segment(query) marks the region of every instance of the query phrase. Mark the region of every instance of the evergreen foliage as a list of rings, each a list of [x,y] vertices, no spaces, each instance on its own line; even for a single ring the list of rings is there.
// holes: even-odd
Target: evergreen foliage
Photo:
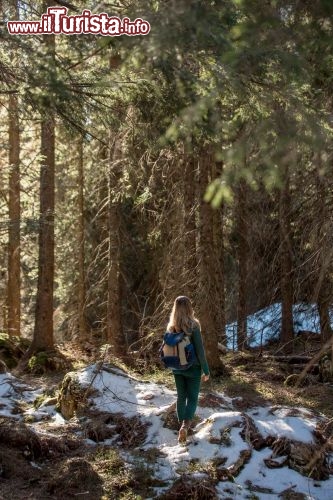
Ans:
[[[149,36],[107,37],[88,35],[56,36],[54,58],[43,36],[9,36],[4,23],[0,34],[1,165],[0,234],[0,262],[3,281],[7,282],[7,258],[8,228],[13,222],[8,213],[8,186],[11,167],[8,160],[8,124],[9,95],[17,96],[20,122],[21,264],[22,334],[32,336],[38,271],[39,190],[40,140],[40,123],[54,114],[56,135],[55,170],[55,231],[54,324],[56,341],[76,338],[98,342],[110,341],[118,355],[151,342],[163,331],[174,296],[185,293],[192,296],[209,342],[208,356],[214,369],[218,370],[217,340],[225,341],[225,323],[236,320],[246,329],[246,315],[275,302],[282,302],[284,318],[282,340],[290,345],[293,337],[290,316],[292,304],[301,301],[318,304],[324,340],[331,338],[329,314],[332,280],[331,224],[332,216],[332,93],[333,5],[328,0],[308,1],[210,0],[140,0],[136,2],[114,1],[110,14],[147,19],[152,26]],[[18,15],[21,20],[38,19],[45,10],[42,2],[5,2],[1,8],[4,22]],[[86,9],[104,11],[104,5],[78,0],[68,9],[71,15]],[[0,298],[2,309],[1,329],[7,329],[7,290],[2,285]],[[246,331],[239,331],[240,339],[239,348],[246,346]],[[83,171],[79,174],[79,162],[83,160]],[[80,247],[84,257],[79,264]]]

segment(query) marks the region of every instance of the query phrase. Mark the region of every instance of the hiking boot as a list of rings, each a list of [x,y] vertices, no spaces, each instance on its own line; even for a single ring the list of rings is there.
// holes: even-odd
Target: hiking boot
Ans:
[[[178,436],[178,442],[179,444],[183,444],[186,443],[187,435],[187,430],[186,428],[182,426],[179,431]]]
[[[178,438],[178,442],[181,443],[186,443],[187,435],[188,435],[188,431],[190,428],[192,422],[190,421],[192,420],[184,420],[179,431]]]
[[[185,426],[187,430],[188,434],[188,435],[192,435],[193,433],[193,420],[186,420],[185,422]]]

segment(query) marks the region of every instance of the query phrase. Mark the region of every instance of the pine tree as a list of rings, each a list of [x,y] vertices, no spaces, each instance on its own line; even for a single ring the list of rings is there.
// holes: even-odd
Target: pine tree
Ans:
[[[20,326],[21,308],[20,293],[21,289],[20,266],[20,256],[21,252],[20,243],[20,222],[21,218],[20,199],[20,140],[18,98],[14,93],[9,96],[9,166],[10,170],[9,179],[9,195],[8,199],[9,213],[9,228],[8,251],[8,290],[7,294],[8,322],[8,331],[10,335],[20,335]]]
[[[40,181],[40,210],[39,233],[38,268],[38,278],[35,317],[35,325],[32,343],[29,352],[48,350],[52,349],[54,345],[53,324],[53,315],[54,303],[53,299],[54,285],[54,220],[55,198],[55,116],[51,101],[49,110],[45,109],[42,113],[41,120],[41,156]],[[45,44],[47,53],[46,57],[49,64],[53,66],[55,58],[55,35],[43,35],[43,41]]]

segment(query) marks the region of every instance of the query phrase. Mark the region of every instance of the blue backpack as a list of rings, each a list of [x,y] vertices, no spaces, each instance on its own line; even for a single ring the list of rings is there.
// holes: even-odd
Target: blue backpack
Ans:
[[[194,346],[189,336],[183,332],[178,333],[166,332],[163,337],[163,342],[159,351],[161,360],[166,368],[181,370],[186,370],[196,363],[197,359]]]

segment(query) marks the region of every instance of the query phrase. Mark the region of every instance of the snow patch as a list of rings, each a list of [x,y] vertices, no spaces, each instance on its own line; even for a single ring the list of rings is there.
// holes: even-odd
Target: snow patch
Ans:
[[[260,500],[278,498],[280,492],[289,488],[294,492],[303,493],[308,499],[327,500],[333,497],[333,476],[325,481],[314,481],[285,466],[275,469],[269,469],[263,461],[271,457],[272,450],[266,447],[259,451],[254,450],[241,434],[244,423],[243,413],[232,407],[232,400],[221,393],[215,393],[227,402],[228,407],[215,408],[199,407],[197,413],[200,420],[186,446],[179,445],[177,441],[177,432],[164,426],[163,414],[176,399],[176,392],[156,383],[140,381],[128,376],[120,370],[106,366],[100,371],[98,365],[93,365],[79,371],[77,375],[80,382],[95,389],[91,398],[94,409],[102,412],[121,413],[126,417],[139,416],[143,423],[148,423],[146,439],[140,448],[144,452],[156,447],[160,453],[154,464],[154,475],[162,480],[172,482],[183,473],[190,473],[192,463],[204,466],[210,461],[220,460],[227,469],[235,464],[244,450],[251,450],[251,457],[233,481],[218,482],[217,489],[220,498],[248,499],[252,493]],[[313,433],[318,423],[325,421],[325,417],[316,416],[311,411],[304,408],[272,407],[255,407],[245,412],[252,420],[263,438],[269,436],[284,437],[305,443],[314,443]],[[54,425],[67,427],[68,423],[56,412],[55,406],[43,406],[36,410],[32,406],[21,414],[12,415],[18,399],[30,404],[41,391],[27,388],[17,379],[8,373],[0,375],[0,415],[22,418],[28,415],[38,421],[31,425],[40,426],[42,421],[47,418],[51,430]],[[114,445],[114,437],[103,442],[104,445]],[[130,451],[120,450],[124,457],[129,456]],[[192,476],[201,477],[199,473],[191,471]],[[275,458],[282,464],[284,456]],[[92,440],[85,441],[92,445],[97,445]],[[163,488],[159,487],[156,491],[162,492]],[[332,455],[328,459],[332,463]]]

